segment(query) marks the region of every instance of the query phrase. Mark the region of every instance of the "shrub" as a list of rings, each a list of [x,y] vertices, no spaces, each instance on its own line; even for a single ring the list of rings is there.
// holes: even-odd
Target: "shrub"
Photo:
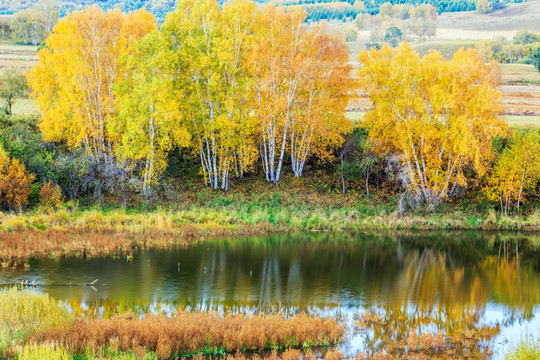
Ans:
[[[536,359],[540,359],[540,344],[531,344],[523,342],[516,349],[505,356],[505,360],[523,360]]]
[[[31,192],[31,185],[35,178],[35,175],[27,173],[24,165],[15,159],[10,159],[6,152],[0,146],[0,207],[4,209],[10,209],[14,208],[21,209],[22,206],[26,204]]]
[[[49,181],[42,186],[39,193],[39,197],[40,205],[46,208],[53,208],[55,209],[61,206],[63,202],[63,196],[62,191],[59,185],[53,183],[53,182]]]
[[[287,319],[277,315],[262,316],[257,314],[247,318],[241,315],[226,314],[222,316],[216,313],[195,313],[179,311],[174,317],[155,316],[149,315],[141,319],[122,318],[89,320],[81,320],[44,332],[33,339],[39,342],[55,341],[59,345],[64,346],[74,354],[81,354],[88,350],[95,351],[112,346],[120,352],[136,351],[139,347],[156,353],[159,358],[166,358],[179,354],[196,354],[201,352],[216,354],[224,352],[233,353],[240,351],[261,351],[267,349],[319,346],[336,343],[341,339],[344,328],[333,319],[325,319],[301,315]]]

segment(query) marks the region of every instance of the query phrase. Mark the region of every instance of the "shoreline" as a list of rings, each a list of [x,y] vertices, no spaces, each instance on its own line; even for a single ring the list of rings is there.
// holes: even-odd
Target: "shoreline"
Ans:
[[[262,235],[270,233],[298,231],[376,230],[468,230],[540,232],[540,210],[536,210],[526,215],[517,215],[503,216],[491,210],[485,213],[456,210],[448,210],[436,213],[417,213],[400,216],[397,211],[389,212],[387,208],[374,207],[368,211],[360,206],[319,206],[311,204],[303,206],[271,206],[265,205],[258,207],[236,205],[215,207],[211,206],[191,206],[177,209],[164,207],[148,211],[137,208],[96,208],[78,209],[70,211],[65,208],[53,211],[36,210],[21,214],[0,214],[0,234],[33,230],[43,232],[52,230],[61,231],[144,234],[150,231],[170,232],[188,237],[252,235]]]
[[[201,240],[224,237],[241,236],[258,236],[299,232],[370,231],[385,232],[464,231],[497,232],[528,234],[540,233],[540,215],[538,211],[527,216],[513,217],[498,217],[493,213],[472,215],[456,211],[442,214],[414,215],[399,217],[395,213],[387,215],[383,214],[366,215],[353,208],[317,208],[305,214],[301,209],[271,208],[248,211],[231,207],[216,209],[205,207],[192,208],[185,210],[160,209],[148,212],[129,209],[89,209],[72,211],[62,210],[45,213],[34,212],[21,215],[5,215],[0,218],[0,269],[28,266],[28,260],[35,258],[39,259],[67,257],[129,256],[141,250],[174,246],[186,247]],[[245,213],[258,217],[241,217]]]

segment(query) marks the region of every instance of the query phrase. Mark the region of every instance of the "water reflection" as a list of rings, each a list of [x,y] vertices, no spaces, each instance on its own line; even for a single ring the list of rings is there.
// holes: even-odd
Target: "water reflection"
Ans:
[[[175,306],[203,310],[261,311],[290,313],[326,309],[338,311],[362,308],[381,307],[407,308],[413,306],[424,311],[441,308],[457,311],[481,311],[489,304],[501,304],[527,318],[532,316],[535,305],[540,304],[540,276],[538,266],[540,251],[539,237],[477,233],[370,234],[364,233],[313,234],[309,233],[208,241],[186,249],[153,250],[137,254],[132,258],[67,259],[31,262],[30,269],[0,272],[0,283],[12,283],[26,279],[44,284],[43,290],[68,304],[75,312],[89,316],[106,316],[129,309],[136,312],[170,312]],[[62,285],[90,282],[95,279],[100,279],[95,287],[67,286]]]
[[[361,338],[360,345],[355,349],[370,358],[376,357],[376,355],[385,353],[394,358],[431,358],[444,359],[467,358],[485,358],[493,353],[489,346],[491,340],[500,333],[500,324],[490,325],[484,323],[478,313],[467,311],[463,312],[441,309],[424,311],[417,309],[410,309],[389,307],[384,309],[371,310],[356,316],[354,325],[360,330],[354,331]]]

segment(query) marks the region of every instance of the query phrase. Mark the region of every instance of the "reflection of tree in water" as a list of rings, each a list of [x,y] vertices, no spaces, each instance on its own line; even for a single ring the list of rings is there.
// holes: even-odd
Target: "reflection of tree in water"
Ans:
[[[226,309],[290,313],[340,307],[351,309],[376,306],[390,306],[398,308],[416,306],[426,309],[443,308],[466,311],[483,311],[488,301],[504,304],[511,310],[531,318],[534,305],[540,304],[540,276],[530,261],[539,251],[522,237],[514,241],[488,236],[483,240],[473,237],[470,241],[477,242],[476,255],[471,253],[468,245],[459,246],[467,241],[455,237],[429,241],[430,235],[416,236],[381,237],[363,234],[359,239],[349,235],[343,238],[333,238],[327,233],[320,237],[288,235],[240,240],[228,240],[206,244],[186,255],[159,250],[146,258],[135,257],[133,264],[126,266],[116,262],[98,262],[99,267],[106,267],[108,273],[114,274],[109,287],[100,290],[95,299],[84,297],[79,301],[90,309],[102,306],[102,310],[84,311],[97,314],[113,311],[115,306],[121,311],[129,305],[144,312],[145,306],[158,311],[160,303],[206,311]],[[61,263],[46,272],[62,277],[63,268]],[[80,288],[69,288],[69,297],[76,295]],[[178,271],[178,261],[183,255],[182,272]],[[124,280],[125,275],[137,281],[129,283]],[[146,296],[137,295],[142,291]]]
[[[355,332],[361,333],[364,340],[364,353],[370,358],[378,355],[385,354],[393,359],[401,359],[405,358],[424,359],[434,358],[443,359],[468,358],[483,358],[491,353],[488,342],[499,333],[499,325],[491,326],[483,324],[478,313],[465,311],[444,309],[432,310],[417,308],[407,310],[403,308],[388,307],[383,309],[374,309],[357,316]]]
[[[279,268],[279,262],[276,256],[272,254],[272,256],[264,258],[260,277],[259,288],[259,306],[260,311],[266,312],[272,308],[272,303],[276,301],[281,302],[282,297],[281,280],[281,276]]]

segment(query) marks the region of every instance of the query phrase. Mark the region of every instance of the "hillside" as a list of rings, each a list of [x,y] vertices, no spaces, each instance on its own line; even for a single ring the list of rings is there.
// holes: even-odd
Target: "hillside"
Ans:
[[[139,9],[143,7],[152,12],[157,18],[164,18],[166,13],[174,9],[176,1],[174,0],[66,0],[57,0],[62,14],[93,5],[97,5],[106,10],[114,8],[118,8],[124,11],[130,11]],[[29,8],[38,3],[38,0],[0,0],[0,14],[6,15],[15,13],[15,12]]]
[[[378,13],[380,5],[384,3],[417,5],[424,4],[432,4],[440,13],[447,12],[458,12],[476,10],[475,0],[363,0],[363,10],[355,6],[356,0],[254,0],[260,3],[273,2],[287,6],[298,5],[305,6],[310,14],[314,12],[316,16],[310,16],[311,20],[332,19],[344,20],[355,17],[361,10],[373,14]],[[176,1],[172,0],[58,0],[63,14],[92,5],[98,5],[104,9],[119,8],[125,11],[137,10],[143,7],[152,12],[158,19],[163,19],[168,12],[174,9]],[[8,15],[34,6],[39,0],[0,0],[0,15]],[[501,0],[506,3],[523,2],[523,0]],[[217,0],[221,3],[225,0]]]

